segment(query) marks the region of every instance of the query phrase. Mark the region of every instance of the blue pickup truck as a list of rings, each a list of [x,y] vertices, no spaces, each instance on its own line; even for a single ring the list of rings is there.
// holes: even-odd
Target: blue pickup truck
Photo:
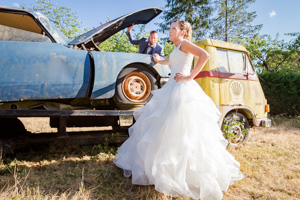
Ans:
[[[125,15],[93,29],[70,41],[41,13],[6,7],[0,7],[0,109],[32,109],[41,108],[50,110],[57,109],[71,110],[78,109],[101,109],[106,106],[114,107],[118,109],[126,108],[145,104],[151,97],[151,91],[161,87],[162,80],[168,77],[170,70],[168,66],[164,66],[154,63],[150,55],[133,53],[111,52],[104,52],[99,49],[100,44],[114,34],[133,24],[146,24],[163,11],[157,8],[150,8],[141,10]]]
[[[4,152],[10,152],[14,149],[28,143],[42,142],[51,139],[67,138],[72,144],[85,141],[83,140],[70,140],[69,135],[66,131],[66,127],[109,126],[120,128],[132,124],[132,110],[147,103],[151,97],[151,91],[160,87],[167,79],[170,72],[170,67],[154,63],[151,55],[140,54],[136,53],[106,52],[99,50],[100,44],[111,36],[133,24],[146,24],[163,11],[157,8],[149,8],[127,14],[91,30],[70,41],[41,13],[0,6],[0,160]],[[50,117],[50,127],[57,127],[57,134],[30,134],[19,118],[22,117]],[[84,139],[97,144],[102,137],[103,133],[93,134],[89,136],[83,135]],[[75,139],[80,135],[75,134]]]

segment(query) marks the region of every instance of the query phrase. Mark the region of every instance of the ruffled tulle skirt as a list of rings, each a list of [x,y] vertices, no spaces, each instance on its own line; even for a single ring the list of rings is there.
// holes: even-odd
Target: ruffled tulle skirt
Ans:
[[[120,147],[114,161],[116,165],[124,170],[124,176],[128,177],[132,176],[132,183],[140,185],[155,185],[156,190],[171,196],[175,196],[179,195],[196,199],[222,199],[223,195],[222,191],[226,191],[234,181],[241,180],[243,176],[239,169],[240,165],[226,149],[227,143],[223,136],[217,123],[220,113],[215,105],[212,101],[203,91],[195,81],[183,82],[177,82],[170,80],[163,88],[153,91],[153,96],[149,103],[134,112],[134,116],[136,120],[135,124],[129,128],[129,137]]]

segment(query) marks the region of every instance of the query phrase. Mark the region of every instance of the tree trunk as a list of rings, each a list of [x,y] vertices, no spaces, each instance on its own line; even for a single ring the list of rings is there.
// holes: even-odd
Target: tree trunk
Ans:
[[[228,39],[228,9],[227,6],[228,6],[227,2],[228,4],[227,0],[225,0],[225,16],[226,14],[225,19],[225,40],[227,43]]]
[[[263,61],[262,66],[264,66],[265,67],[268,72],[269,70],[269,69],[268,65],[266,61]]]

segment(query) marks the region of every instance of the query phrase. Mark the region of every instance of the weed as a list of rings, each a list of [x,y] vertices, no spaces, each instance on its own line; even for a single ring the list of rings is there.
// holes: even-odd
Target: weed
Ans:
[[[227,139],[229,143],[230,144],[239,144],[247,141],[249,137],[249,125],[244,116],[239,113],[233,113],[229,115],[224,119],[224,121],[222,127],[223,134],[226,140]]]
[[[113,137],[109,138],[102,144],[71,149],[67,152],[61,152],[53,154],[46,152],[21,152],[16,155],[14,159],[6,158],[0,166],[0,199],[10,199],[19,200],[23,199],[56,200],[78,199],[82,200],[89,199],[127,199],[182,200],[187,198],[181,197],[169,197],[156,191],[153,186],[141,186],[133,185],[130,178],[123,177],[123,171],[114,165],[112,161],[117,147],[110,143],[117,138]],[[276,126],[269,128],[261,128],[251,129],[252,136],[246,144],[238,147],[228,149],[230,152],[241,165],[241,170],[244,175],[244,179],[233,184],[224,194],[224,200],[269,199],[299,199],[300,195],[299,189],[300,177],[299,159],[300,155],[299,147],[300,141],[300,129],[295,128],[288,119],[276,119]],[[299,119],[290,119],[293,121],[299,121]]]

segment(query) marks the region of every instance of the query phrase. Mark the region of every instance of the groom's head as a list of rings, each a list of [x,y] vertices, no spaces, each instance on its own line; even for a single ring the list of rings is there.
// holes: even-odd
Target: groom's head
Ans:
[[[151,31],[149,37],[149,41],[151,46],[156,44],[158,40],[158,35],[156,31]]]

